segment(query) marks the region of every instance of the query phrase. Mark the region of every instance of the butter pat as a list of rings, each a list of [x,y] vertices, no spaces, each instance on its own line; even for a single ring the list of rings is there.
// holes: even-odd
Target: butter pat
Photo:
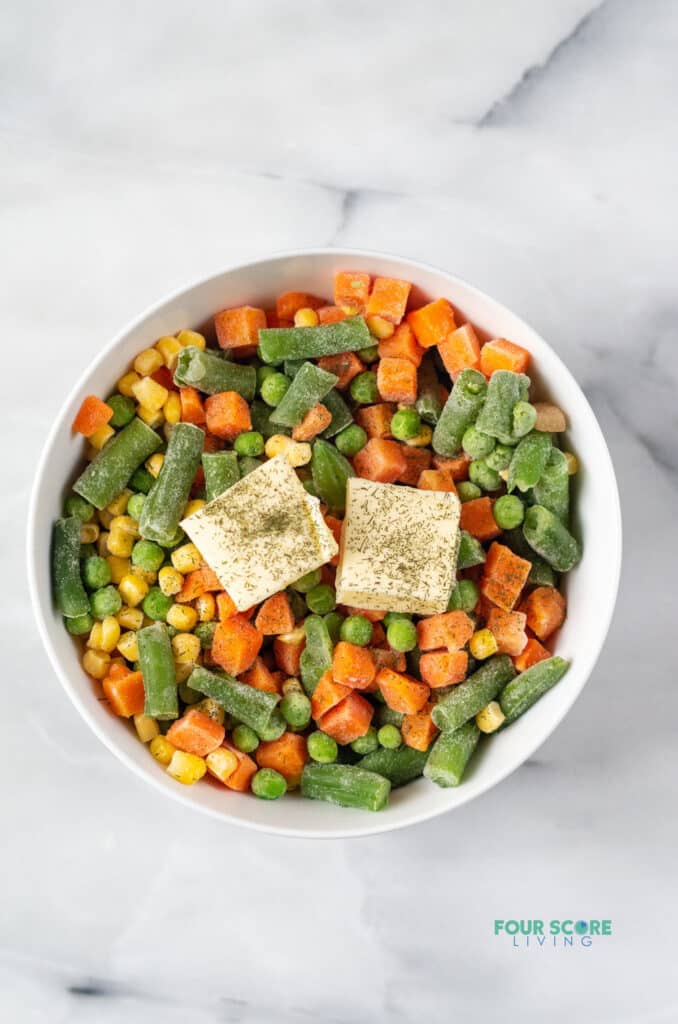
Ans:
[[[427,614],[445,612],[456,575],[456,565],[459,542],[460,501],[453,493],[417,490],[409,487],[378,483],[359,478],[349,478],[347,488],[347,500],[336,586],[338,603],[365,609]]]
[[[250,473],[196,513],[182,521],[181,526],[194,543],[239,610],[247,609],[285,588],[302,576],[326,563],[337,553],[338,547],[322,516],[318,501],[307,493],[294,470],[283,456],[277,456]]]

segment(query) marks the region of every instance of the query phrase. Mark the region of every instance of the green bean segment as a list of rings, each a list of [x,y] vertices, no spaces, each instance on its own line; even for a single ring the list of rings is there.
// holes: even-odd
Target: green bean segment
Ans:
[[[369,345],[371,337],[365,321],[362,317],[356,316],[340,321],[313,327],[267,328],[259,331],[259,353],[264,363],[279,365],[287,359],[311,359],[327,355],[359,350]]]
[[[178,697],[176,675],[169,633],[164,623],[158,621],[138,631],[137,636],[140,669],[142,673],[145,696],[144,714],[162,720],[176,719],[178,714]]]
[[[73,489],[97,509],[102,510],[121,494],[136,469],[152,454],[162,446],[162,438],[136,416],[132,421],[107,442],[73,485]]]
[[[54,526],[52,552],[52,578],[55,601],[59,611],[67,618],[78,618],[89,615],[89,599],[82,581],[80,559],[81,545],[80,541],[81,519],[75,516],[71,516],[57,520]]]
[[[457,379],[435,427],[432,440],[432,446],[435,452],[445,457],[451,457],[460,451],[464,434],[476,421],[482,409],[488,387],[484,377],[479,371],[464,368]]]
[[[240,472],[237,455],[232,451],[211,452],[202,453],[202,463],[205,479],[205,497],[208,502],[221,495],[240,479]]]
[[[316,764],[305,765],[301,780],[301,795],[307,798],[317,799],[342,806],[375,811],[383,810],[387,805],[391,788],[391,784],[387,778],[361,767],[339,764]]]
[[[507,655],[496,655],[483,663],[480,668],[463,682],[457,685],[432,708],[431,716],[436,726],[442,730],[455,730],[472,718],[484,707],[497,696],[500,691],[515,674],[513,663]]]
[[[338,381],[338,377],[334,374],[328,372],[310,362],[305,362],[297,373],[287,391],[271,415],[271,423],[292,427],[301,423],[307,413],[316,405],[331,391]]]
[[[556,515],[543,506],[535,505],[527,510],[523,526],[523,533],[531,548],[539,555],[554,569],[560,572],[567,572],[577,564],[581,557],[581,545]]]
[[[192,688],[217,701],[234,719],[250,727],[263,739],[262,733],[266,733],[280,700],[278,695],[257,689],[247,684],[240,682],[226,673],[217,674],[197,665],[187,680]],[[285,724],[283,719],[282,726],[284,732]],[[273,725],[277,731],[275,719]]]
[[[443,788],[456,787],[461,783],[466,767],[477,745],[480,735],[480,731],[474,721],[469,721],[455,730],[447,730],[442,732],[434,744],[423,771],[424,776]]]
[[[173,381],[180,386],[192,386],[197,390],[210,395],[225,391],[235,391],[249,402],[254,398],[256,387],[257,376],[255,367],[228,361],[223,355],[208,351],[204,351],[193,346],[188,346],[179,352]]]
[[[177,423],[172,432],[160,472],[144,503],[139,520],[139,530],[143,538],[155,541],[164,546],[170,546],[176,536],[183,513],[203,451],[204,433],[199,427],[189,423]]]
[[[532,666],[514,678],[502,689],[499,699],[500,706],[505,716],[504,726],[508,725],[519,717],[532,706],[535,702],[564,676],[568,669],[570,663],[561,657],[553,656]]]

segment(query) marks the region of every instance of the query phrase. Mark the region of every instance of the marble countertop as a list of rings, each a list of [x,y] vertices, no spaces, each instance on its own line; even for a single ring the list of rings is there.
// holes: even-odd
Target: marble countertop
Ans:
[[[4,697],[0,719],[3,804],[0,1003],[3,1019],[23,1024],[164,1024],[431,1021],[669,1022],[678,1018],[674,987],[676,871],[676,685],[664,656],[675,625],[678,339],[676,291],[678,8],[672,0],[516,0],[488,2],[216,2],[129,0],[113,5],[9,0],[1,29],[0,200],[4,472],[2,515]],[[493,791],[451,815],[392,835],[324,844],[278,839],[229,828],[162,799],[123,768],[90,733],[60,689],[38,640],[26,592],[22,544],[18,537],[38,452],[72,379],[125,320],[171,289],[227,264],[282,249],[318,245],[363,246],[425,259],[472,281],[520,313],[556,346],[583,386],[607,434],[622,491],[626,550],[617,614],[594,676],[569,716],[530,762]],[[613,935],[588,947],[522,949],[493,934],[494,918],[568,918],[612,918]]]

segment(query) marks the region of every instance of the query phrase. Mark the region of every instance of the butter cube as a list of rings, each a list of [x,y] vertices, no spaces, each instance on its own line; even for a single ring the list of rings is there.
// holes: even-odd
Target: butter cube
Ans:
[[[276,456],[251,472],[221,495],[184,520],[180,524],[215,573],[239,610],[247,609],[288,586],[302,576],[328,562],[337,552],[337,545],[322,516],[318,500],[309,495],[284,456]]]
[[[348,480],[346,513],[342,534],[341,555],[336,579],[337,603],[366,609],[427,614],[445,612],[456,575],[456,564],[459,541],[460,502],[454,493],[415,490],[409,487],[378,483],[359,478]]]

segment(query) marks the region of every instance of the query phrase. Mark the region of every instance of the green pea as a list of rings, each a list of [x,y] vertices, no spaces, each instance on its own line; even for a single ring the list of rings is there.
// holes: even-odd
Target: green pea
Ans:
[[[379,397],[376,372],[371,371],[365,371],[352,379],[350,386],[350,395],[355,402],[362,404],[370,404],[376,402]]]
[[[160,568],[165,558],[165,553],[162,547],[152,541],[144,540],[138,540],[134,545],[131,557],[132,564],[150,572],[155,572]]]
[[[140,492],[145,495],[149,492],[155,481],[153,476],[143,467],[139,467],[132,475],[129,482],[129,487],[136,492]]]
[[[261,388],[265,380],[277,373],[274,367],[269,365],[262,365],[257,368],[257,388],[261,393]]]
[[[529,433],[533,428],[536,422],[537,416],[537,412],[534,406],[530,403],[526,401],[519,401],[513,408],[513,421],[514,435],[517,437],[522,437]]]
[[[212,645],[217,623],[214,621],[209,622],[201,622],[196,625],[194,629],[194,633],[200,639],[201,647],[204,650],[209,649]]]
[[[280,402],[289,388],[291,381],[283,374],[276,371],[266,377],[261,386],[260,390],[261,396],[265,403],[271,407],[276,407]]]
[[[244,753],[250,753],[257,749],[259,745],[259,738],[254,730],[248,726],[240,723],[232,732],[232,741],[235,747]]]
[[[111,582],[112,575],[110,566],[106,560],[98,555],[94,555],[85,559],[82,566],[82,577],[86,587],[92,590],[97,590],[106,586]]]
[[[485,491],[494,491],[500,489],[502,485],[502,480],[497,471],[490,468],[484,460],[475,460],[470,463],[469,468],[469,480]]]
[[[267,768],[262,768],[257,771],[252,778],[251,783],[251,790],[254,795],[262,799],[271,800],[280,799],[287,791],[287,783],[283,775],[273,769]]]
[[[461,503],[477,499],[483,494],[480,487],[470,481],[462,481],[456,484],[457,490],[457,494]]]
[[[328,764],[336,761],[338,754],[338,747],[336,741],[331,737],[321,731],[315,731],[308,736],[307,741],[307,751],[312,760],[324,764]]]
[[[316,488],[313,480],[310,478],[303,481],[303,486],[307,493],[314,497],[318,497]]]
[[[89,633],[94,623],[92,616],[88,613],[70,618],[64,618],[64,623],[68,632],[74,636],[80,636]]]
[[[448,611],[462,610],[467,613],[472,612],[476,607],[479,596],[479,588],[473,581],[465,579],[457,582],[451,593],[448,605]]]
[[[399,729],[394,725],[390,724],[386,724],[379,729],[377,735],[378,741],[381,746],[387,749],[396,749],[402,745],[402,735]]]
[[[237,436],[233,443],[233,448],[236,453],[241,456],[245,456],[256,457],[262,455],[264,451],[264,439],[262,434],[257,431],[246,431]]]
[[[102,619],[108,616],[116,615],[122,606],[122,600],[116,588],[111,585],[100,588],[90,595],[90,609],[92,616],[96,619]]]
[[[365,430],[357,424],[351,424],[338,433],[334,440],[335,445],[339,452],[348,457],[353,457],[364,447],[367,442],[367,434]]]
[[[391,433],[395,439],[405,441],[415,437],[421,432],[422,422],[420,417],[415,409],[409,408],[398,410],[393,416],[391,422]]]
[[[142,609],[145,615],[149,618],[156,621],[160,620],[164,621],[170,608],[174,602],[172,597],[164,595],[159,587],[151,587],[148,593],[142,601]]]
[[[328,613],[323,616],[324,621],[326,625],[333,644],[335,644],[340,640],[342,624],[345,620],[343,615],[335,610]]]
[[[145,499],[145,495],[140,493],[135,493],[130,498],[128,502],[126,512],[134,519],[138,521],[140,517]]]
[[[336,594],[334,588],[328,584],[320,583],[307,592],[306,597],[306,602],[309,610],[315,614],[323,615],[334,610],[336,606]]]
[[[484,459],[489,468],[498,472],[509,467],[513,454],[514,448],[508,445],[501,444],[497,444],[491,453]]]
[[[356,753],[360,755],[366,755],[378,749],[379,745],[377,730],[371,725],[367,733],[353,741],[350,745],[351,749]]]
[[[493,515],[496,522],[499,527],[504,530],[513,529],[521,525],[525,516],[525,509],[521,500],[515,495],[510,495],[506,494],[498,498],[493,507]]]
[[[294,729],[305,729],[308,725],[311,719],[311,702],[304,692],[291,692],[282,697],[280,704],[280,711],[287,724]]]
[[[115,394],[106,399],[106,404],[113,409],[113,415],[109,421],[109,425],[117,429],[126,426],[135,417],[136,405],[132,398],[119,394]]]
[[[491,453],[495,446],[495,439],[481,432],[474,426],[470,426],[463,435],[462,440],[462,446],[465,452],[473,459],[482,459]]]
[[[373,626],[371,621],[364,616],[360,615],[349,615],[342,623],[340,636],[342,640],[358,646],[366,646],[370,643],[373,633]]]
[[[403,619],[407,620],[411,620],[412,616],[408,613],[394,612],[389,611],[384,615],[383,623],[386,628],[391,625],[392,622]]]
[[[306,593],[310,591],[320,583],[321,579],[321,569],[316,569],[304,575],[291,585],[292,589],[301,593]]]
[[[363,362],[370,364],[376,361],[379,356],[378,347],[377,343],[359,350],[358,354]]]
[[[76,517],[83,523],[88,522],[92,517],[94,513],[94,509],[92,505],[79,495],[73,494],[66,499],[64,507],[64,513],[65,517]]]
[[[401,652],[407,652],[413,650],[417,644],[417,632],[415,624],[410,620],[402,619],[391,622],[387,629],[387,640],[391,649]]]

